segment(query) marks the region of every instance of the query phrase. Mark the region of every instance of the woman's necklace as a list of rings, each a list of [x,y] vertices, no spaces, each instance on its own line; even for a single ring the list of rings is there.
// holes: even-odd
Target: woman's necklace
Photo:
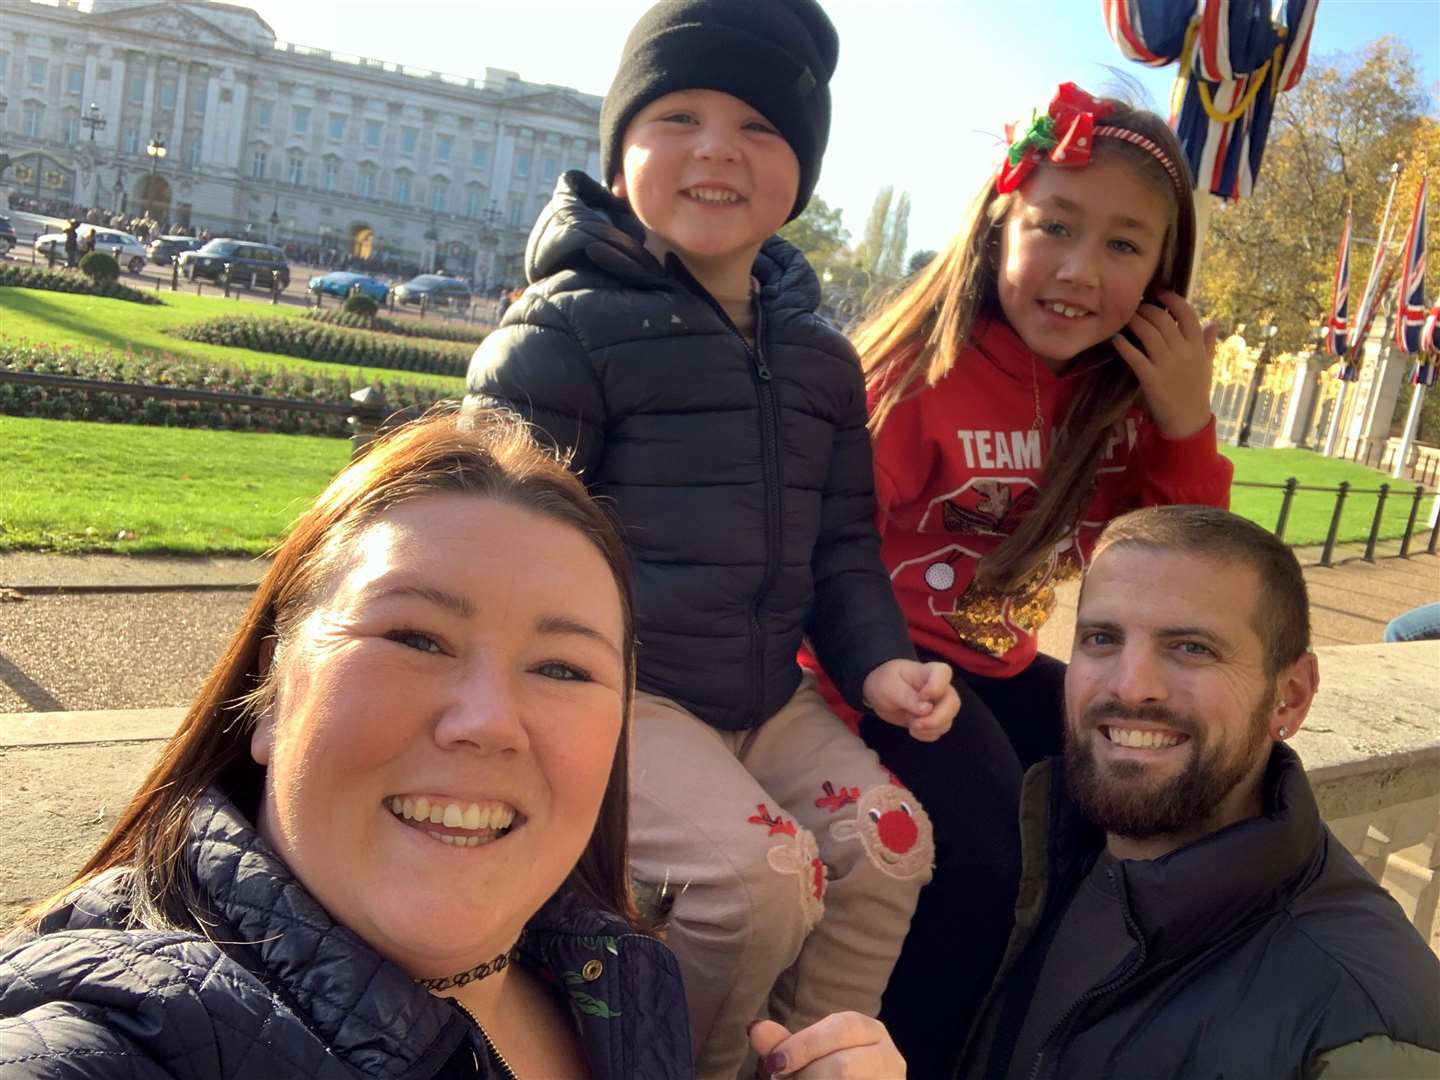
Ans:
[[[485,978],[502,970],[513,962],[519,951],[519,941],[506,952],[457,975],[441,978],[416,980],[418,984],[432,991],[437,991],[460,987]]]

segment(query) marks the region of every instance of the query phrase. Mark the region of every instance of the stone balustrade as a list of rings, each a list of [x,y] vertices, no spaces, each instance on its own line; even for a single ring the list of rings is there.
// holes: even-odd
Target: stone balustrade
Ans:
[[[1308,719],[1292,743],[1304,761],[1325,817],[1338,837],[1397,900],[1434,950],[1440,953],[1440,711],[1439,707],[1440,641],[1397,645],[1339,646],[1319,649],[1322,687]],[[62,887],[107,831],[180,719],[181,709],[155,709],[108,713],[0,714],[0,904],[0,927],[6,924],[26,906]]]

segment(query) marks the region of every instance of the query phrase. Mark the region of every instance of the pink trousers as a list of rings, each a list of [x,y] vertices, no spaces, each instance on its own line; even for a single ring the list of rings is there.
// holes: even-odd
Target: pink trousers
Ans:
[[[667,940],[681,966],[689,1007],[697,1077],[735,1077],[747,1053],[746,1027],[753,1018],[768,1016],[795,1031],[833,1012],[851,1010],[874,1016],[901,946],[920,890],[930,879],[933,857],[932,825],[912,794],[898,785],[871,751],[833,715],[808,677],[785,707],[756,730],[719,732],[667,699],[639,693],[634,708],[630,839],[633,874],[642,882],[666,885],[675,898]]]

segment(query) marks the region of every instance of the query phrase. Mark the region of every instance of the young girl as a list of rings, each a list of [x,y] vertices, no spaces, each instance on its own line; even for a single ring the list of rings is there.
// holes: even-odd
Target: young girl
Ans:
[[[1004,165],[974,203],[968,226],[893,303],[860,329],[856,341],[867,374],[882,555],[921,659],[947,661],[963,700],[961,718],[947,736],[918,755],[868,715],[859,732],[928,808],[936,833],[935,879],[922,895],[881,1012],[916,1075],[942,1075],[1004,949],[1019,872],[1015,816],[1022,768],[1061,749],[1063,663],[1037,654],[1036,634],[1054,607],[1056,586],[1079,575],[1096,536],[1108,519],[1136,506],[1175,503],[1227,505],[1231,467],[1218,453],[1209,402],[1213,338],[1184,299],[1195,244],[1192,191],[1181,149],[1159,117],[1063,84],[1045,114],[1011,136]]]

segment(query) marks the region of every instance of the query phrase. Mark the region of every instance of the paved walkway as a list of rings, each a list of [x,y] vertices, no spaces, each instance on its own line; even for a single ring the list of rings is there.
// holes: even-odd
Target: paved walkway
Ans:
[[[177,706],[187,703],[225,646],[266,566],[263,559],[77,556],[11,553],[0,555],[0,712],[33,712]],[[1364,645],[1380,641],[1386,621],[1422,603],[1440,601],[1440,556],[1420,555],[1368,563],[1354,559],[1331,568],[1307,566],[1315,645]],[[1064,659],[1069,656],[1077,588],[1074,584],[1060,591],[1058,610],[1040,635],[1043,650]]]

